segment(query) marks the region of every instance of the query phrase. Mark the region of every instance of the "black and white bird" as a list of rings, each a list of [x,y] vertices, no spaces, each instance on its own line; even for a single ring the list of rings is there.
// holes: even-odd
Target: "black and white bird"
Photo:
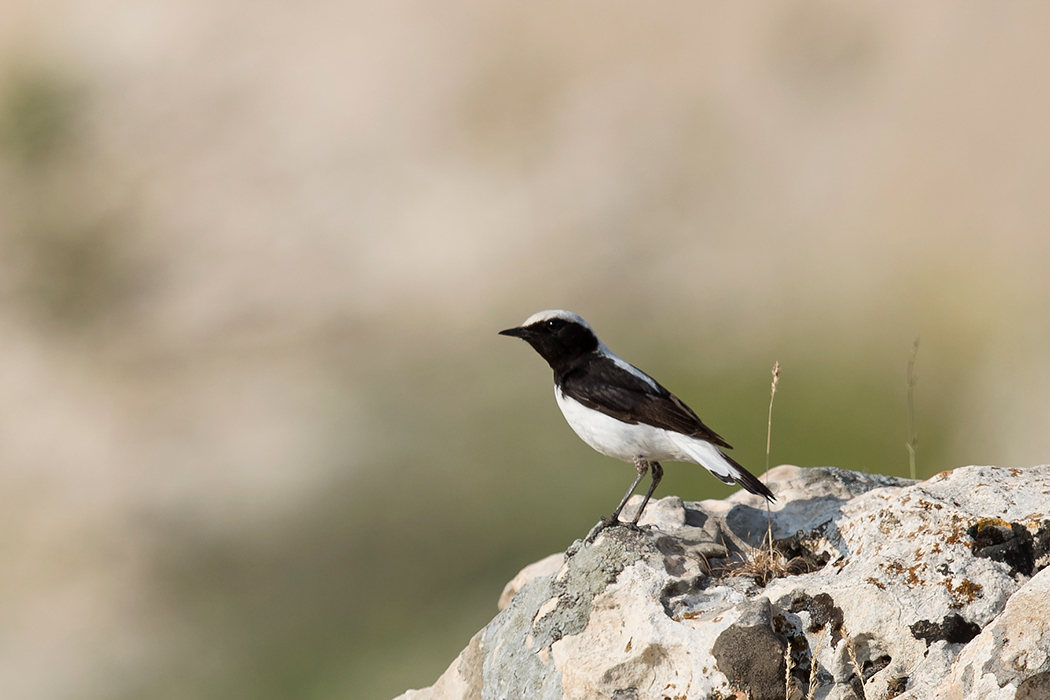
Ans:
[[[703,423],[687,405],[648,375],[620,358],[599,340],[590,325],[575,313],[563,310],[548,310],[534,314],[519,327],[504,330],[499,334],[524,339],[546,360],[553,370],[556,400],[569,425],[583,441],[601,454],[635,464],[637,476],[606,525],[617,524],[622,509],[651,466],[652,480],[641,506],[630,525],[635,526],[662,477],[661,460],[699,463],[724,483],[737,483],[749,492],[775,501],[772,491],[722,450],[732,447]]]

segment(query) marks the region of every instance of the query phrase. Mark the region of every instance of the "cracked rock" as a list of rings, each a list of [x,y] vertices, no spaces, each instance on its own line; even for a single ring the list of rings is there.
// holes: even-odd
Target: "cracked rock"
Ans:
[[[785,698],[849,699],[1026,700],[1050,697],[1050,572],[1050,465],[1021,469],[963,467],[920,482],[835,469],[783,466],[769,471],[767,482],[778,497],[768,516],[762,499],[740,491],[727,499],[687,502],[673,496],[650,503],[639,531],[616,527],[605,530],[592,545],[577,541],[565,552],[525,568],[505,590],[499,613],[473,640],[432,687],[405,692],[398,700],[631,699]],[[763,540],[769,527],[774,541],[772,556]],[[763,562],[780,562],[772,575]]]

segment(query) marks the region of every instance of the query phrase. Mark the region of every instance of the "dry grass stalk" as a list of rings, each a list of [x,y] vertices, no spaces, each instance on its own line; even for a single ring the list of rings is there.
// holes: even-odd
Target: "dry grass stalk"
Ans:
[[[822,646],[827,629],[827,626],[821,629],[820,634],[817,639],[817,646],[811,650],[810,670],[806,700],[814,700],[819,672],[818,654]]]
[[[909,473],[912,480],[916,479],[916,457],[917,435],[914,429],[914,388],[918,379],[914,372],[914,368],[919,342],[918,336],[914,342],[907,369],[907,410],[908,440],[906,444],[909,455]]]
[[[856,675],[858,679],[862,700],[865,696],[864,689],[864,679],[862,670],[857,658],[855,644],[852,637],[847,634],[845,640],[847,653],[855,670]],[[843,632],[846,633],[845,627],[843,627]]]
[[[771,425],[773,404],[779,381],[780,370],[779,361],[775,361],[772,371],[771,395],[768,412],[767,425],[767,439],[765,459],[765,472],[768,476],[770,462],[771,432]],[[766,501],[767,519],[767,536],[769,543],[769,556],[773,559],[772,543],[773,541],[771,529],[771,515],[768,501]]]
[[[773,579],[806,572],[809,568],[808,564],[797,558],[790,560],[774,547],[770,509],[768,500],[766,504],[767,516],[767,530],[763,544],[757,548],[747,548],[742,554],[742,558],[722,568],[726,576],[751,576],[759,586],[764,586]],[[779,361],[775,361],[772,371],[771,392],[767,420],[766,473],[768,473],[770,460],[772,409],[779,382],[780,370]]]
[[[770,463],[771,429],[772,408],[779,381],[780,370],[779,361],[775,361],[772,371],[771,395],[768,412],[767,429],[767,437],[766,454],[765,471],[768,472]]]
[[[786,644],[784,656],[785,662],[785,699],[788,700],[792,697],[792,677],[791,673],[792,669],[792,662],[791,645],[790,641]]]

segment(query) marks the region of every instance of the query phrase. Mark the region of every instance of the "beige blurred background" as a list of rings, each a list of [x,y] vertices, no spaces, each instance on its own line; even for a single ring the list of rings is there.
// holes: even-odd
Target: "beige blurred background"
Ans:
[[[0,697],[24,700],[227,698],[386,698],[432,682],[494,610],[501,586],[524,564],[568,545],[615,505],[633,470],[591,452],[565,426],[551,395],[549,369],[524,344],[495,335],[541,308],[571,308],[590,320],[610,347],[660,379],[737,447],[736,457],[759,473],[763,467],[770,366],[784,367],[774,415],[772,461],[908,474],[905,372],[913,340],[920,335],[915,399],[919,476],[970,463],[1027,466],[1048,461],[1050,438],[1050,10],[1044,3],[666,3],[314,2],[7,0],[0,5]],[[658,494],[700,499],[731,492],[698,468],[672,464]]]

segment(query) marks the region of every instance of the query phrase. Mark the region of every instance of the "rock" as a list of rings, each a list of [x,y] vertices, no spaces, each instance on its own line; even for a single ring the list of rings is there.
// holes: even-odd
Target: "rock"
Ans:
[[[1050,698],[1050,569],[1043,569],[1011,596],[1002,612],[962,650],[947,681],[936,690],[934,697],[938,699],[969,698],[984,698],[988,700],[1032,700]]]
[[[1050,697],[1050,518],[1050,468],[964,467],[921,482],[833,469],[782,466],[770,471],[766,480],[779,499],[767,512],[763,499],[741,492],[721,501],[684,502],[674,496],[650,503],[638,532],[624,527],[607,528],[592,545],[577,541],[566,551],[525,568],[505,589],[500,613],[475,637],[433,687],[403,694],[399,700],[532,699],[683,700],[730,697],[845,699],[1031,700]],[[775,545],[762,542],[768,528]]]
[[[564,565],[564,554],[559,552],[548,556],[527,566],[518,573],[504,588],[497,603],[497,607],[500,612],[505,609],[511,600],[524,585],[537,578],[555,573]]]
[[[763,598],[756,614],[744,614],[734,623],[721,632],[715,641],[711,652],[719,668],[728,679],[731,686],[747,688],[750,700],[780,700],[784,697],[787,643],[772,629],[769,602]]]

